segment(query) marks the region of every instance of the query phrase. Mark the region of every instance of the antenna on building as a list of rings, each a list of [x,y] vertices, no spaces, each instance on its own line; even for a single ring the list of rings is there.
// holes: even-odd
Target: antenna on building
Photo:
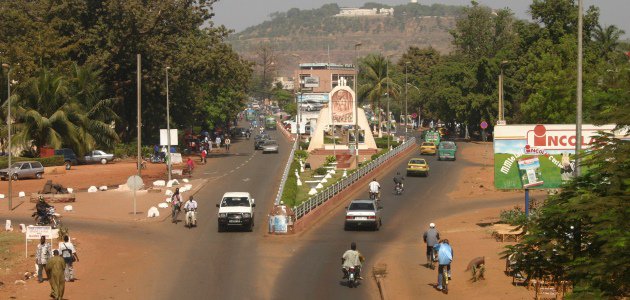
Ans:
[[[329,68],[330,66],[330,60],[331,62],[330,57],[330,46],[329,44],[327,45],[328,51],[327,49],[328,63]]]

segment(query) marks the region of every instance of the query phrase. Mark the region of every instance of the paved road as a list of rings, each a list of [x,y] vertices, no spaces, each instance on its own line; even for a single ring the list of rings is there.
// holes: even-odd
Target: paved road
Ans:
[[[377,288],[371,274],[375,256],[389,244],[394,243],[406,232],[417,231],[418,251],[422,251],[421,235],[430,222],[438,218],[475,208],[487,206],[496,206],[498,202],[479,203],[456,207],[450,204],[446,196],[457,178],[458,170],[470,164],[462,161],[438,161],[435,157],[425,156],[431,165],[430,177],[406,177],[405,182],[405,190],[403,195],[397,196],[393,194],[394,185],[392,179],[396,172],[405,173],[406,162],[395,167],[385,176],[378,178],[382,187],[383,225],[380,231],[343,231],[344,211],[343,204],[304,236],[300,247],[287,264],[276,281],[273,294],[279,299],[291,299],[298,295],[300,299],[377,299]],[[348,249],[352,241],[356,242],[360,251],[367,257],[364,269],[362,285],[354,290],[344,286],[341,280],[340,258],[344,251]],[[368,198],[367,187],[352,198]],[[419,156],[417,151],[408,157]],[[460,149],[467,146],[460,143]]]

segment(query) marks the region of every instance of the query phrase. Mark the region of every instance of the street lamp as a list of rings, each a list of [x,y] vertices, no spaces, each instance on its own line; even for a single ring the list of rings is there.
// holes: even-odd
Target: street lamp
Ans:
[[[355,95],[355,160],[358,169],[359,163],[359,134],[358,117],[359,119],[358,110],[359,101],[358,96],[357,85],[359,74],[360,69],[358,65],[359,63],[358,52],[358,48],[362,45],[361,41],[354,44],[355,54],[355,77],[353,82]]]
[[[301,112],[300,105],[300,101],[303,96],[302,88],[301,83],[300,74],[299,61],[298,64],[298,74],[297,79],[298,87],[298,91],[296,94],[296,128],[298,145],[298,149],[302,150],[301,149],[300,147],[301,139],[300,129],[301,125],[301,120],[300,116]],[[301,56],[298,54],[293,53],[292,56],[298,58],[298,60],[301,60]],[[298,99],[298,92],[300,97]]]
[[[498,115],[498,119],[501,124],[505,121],[504,110],[503,88],[503,66],[509,63],[509,61],[505,60],[501,61],[500,65],[499,86],[499,96]]]
[[[167,138],[167,159],[168,179],[169,183],[171,180],[172,163],[171,158],[171,145],[170,122],[170,110],[169,87],[169,76],[168,71],[170,68],[168,65],[165,69],[166,79],[166,104]]]
[[[582,141],[582,81],[583,71],[582,67],[583,55],[583,0],[578,0],[578,48],[577,71],[576,112],[576,137],[575,170],[575,175],[580,177],[581,173],[580,156]]]
[[[12,162],[11,141],[12,138],[11,133],[11,106],[10,99],[11,93],[10,86],[11,82],[10,75],[11,71],[11,67],[8,63],[3,63],[2,67],[7,69],[7,105],[8,109],[7,114],[8,139],[8,171],[9,169],[8,176],[8,209],[12,211],[12,181],[13,173],[11,167]]]
[[[418,125],[420,128],[421,113],[422,109],[421,105],[419,108],[418,106]],[[421,93],[419,88],[409,83],[406,83],[406,86],[410,86],[416,89],[419,95]]]
[[[407,98],[408,91],[407,87],[408,83],[408,74],[407,69],[408,65],[412,62],[406,60],[405,65],[405,120],[404,124],[405,128],[405,142],[408,138],[408,102]]]

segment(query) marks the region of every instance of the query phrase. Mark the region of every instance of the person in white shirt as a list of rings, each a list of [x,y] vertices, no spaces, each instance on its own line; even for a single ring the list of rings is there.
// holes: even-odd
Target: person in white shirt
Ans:
[[[73,262],[78,262],[79,260],[76,249],[73,244],[73,243],[69,241],[69,237],[66,235],[63,239],[64,241],[59,243],[58,249],[60,253],[66,264],[66,267],[64,271],[65,279],[66,282],[71,281],[69,282],[74,282],[74,277]]]
[[[370,196],[374,195],[374,199],[378,199],[378,195],[380,191],[381,188],[379,183],[375,180],[377,179],[375,177],[372,182],[369,183],[369,188]]]
[[[186,212],[186,225],[196,225],[197,220],[196,219],[196,211],[198,207],[196,200],[194,200],[193,196],[190,196],[188,200],[184,205],[184,209]],[[192,224],[188,224],[189,216],[192,220]]]
[[[355,273],[358,279],[364,279],[360,275],[361,264],[362,260],[361,254],[356,249],[356,243],[352,241],[351,245],[351,249],[346,251],[345,252],[342,257],[342,270],[344,273],[344,278],[347,278],[349,268],[355,268]]]

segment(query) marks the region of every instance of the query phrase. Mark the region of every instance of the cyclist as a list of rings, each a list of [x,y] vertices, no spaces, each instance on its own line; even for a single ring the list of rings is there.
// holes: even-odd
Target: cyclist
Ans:
[[[435,227],[437,226],[433,223],[429,223],[429,229],[425,231],[423,235],[423,239],[426,244],[426,249],[427,267],[431,267],[433,259],[434,247],[438,242],[440,239],[439,232]]]
[[[443,287],[442,283],[444,279],[443,278],[443,272],[445,267],[448,273],[449,281],[451,278],[451,264],[453,257],[453,251],[447,239],[443,239],[440,243],[435,245],[434,247],[438,253],[438,263],[439,261],[438,270],[438,278],[437,289],[441,291]]]
[[[378,200],[381,187],[379,183],[377,181],[375,177],[372,182],[369,183],[369,188],[370,198],[373,199]]]

